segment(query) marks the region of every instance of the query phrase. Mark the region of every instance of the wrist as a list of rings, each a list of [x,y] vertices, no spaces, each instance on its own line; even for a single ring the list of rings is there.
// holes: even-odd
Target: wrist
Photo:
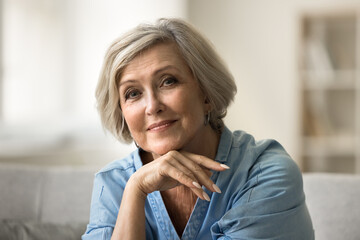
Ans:
[[[137,195],[135,196],[144,200],[147,198],[148,193],[143,190],[141,186],[141,182],[137,177],[135,172],[129,179],[126,185],[125,190],[126,191],[127,189],[131,191],[133,193],[131,194]]]

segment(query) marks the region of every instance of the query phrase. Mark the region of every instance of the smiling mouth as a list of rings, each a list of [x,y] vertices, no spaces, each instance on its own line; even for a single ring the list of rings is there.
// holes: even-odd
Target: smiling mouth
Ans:
[[[175,120],[165,120],[167,121],[163,121],[156,123],[155,123],[149,126],[147,130],[150,131],[158,131],[164,129],[168,127],[177,121]]]

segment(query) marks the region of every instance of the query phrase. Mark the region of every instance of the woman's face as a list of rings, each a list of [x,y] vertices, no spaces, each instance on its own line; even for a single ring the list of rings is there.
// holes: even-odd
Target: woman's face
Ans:
[[[171,150],[179,150],[194,151],[206,141],[206,131],[211,131],[211,127],[204,125],[205,115],[210,109],[210,105],[206,102],[205,97],[200,88],[198,83],[194,78],[189,68],[179,52],[175,44],[171,43],[163,43],[156,45],[145,51],[131,61],[126,67],[121,75],[119,87],[120,99],[120,104],[125,120],[134,139],[141,148],[156,155],[162,155]]]

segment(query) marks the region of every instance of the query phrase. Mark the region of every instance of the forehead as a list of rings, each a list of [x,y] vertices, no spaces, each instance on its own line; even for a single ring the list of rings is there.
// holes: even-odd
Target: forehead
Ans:
[[[164,68],[168,66],[171,66],[181,71],[188,71],[188,66],[178,48],[175,43],[161,43],[157,44],[142,52],[132,60],[130,62],[123,70],[121,76],[120,81],[124,79],[133,75],[139,74],[143,72],[154,72],[159,69]]]

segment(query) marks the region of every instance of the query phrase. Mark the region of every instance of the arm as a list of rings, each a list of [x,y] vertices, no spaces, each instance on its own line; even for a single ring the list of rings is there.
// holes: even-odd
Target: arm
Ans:
[[[125,236],[128,239],[138,239],[140,240],[145,239],[145,213],[144,209],[146,197],[147,195],[145,194],[137,187],[133,177],[131,177],[128,182],[125,188],[115,227],[111,240],[121,239],[120,238],[121,235],[123,240]],[[121,234],[125,232],[127,234]]]
[[[211,169],[218,171],[222,171],[227,168],[206,157],[189,153],[180,153],[176,151],[172,151],[153,161],[145,165],[132,175],[127,184],[124,191],[123,197],[112,237],[111,240],[120,239],[145,239],[145,212],[144,207],[147,194],[157,190],[161,191],[169,189],[180,185],[184,185],[188,187],[201,199],[206,199],[204,192],[200,185],[203,185],[210,190],[214,192],[217,190],[204,168]]]

